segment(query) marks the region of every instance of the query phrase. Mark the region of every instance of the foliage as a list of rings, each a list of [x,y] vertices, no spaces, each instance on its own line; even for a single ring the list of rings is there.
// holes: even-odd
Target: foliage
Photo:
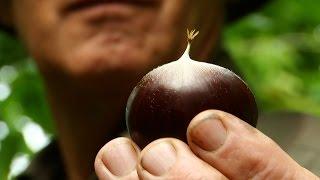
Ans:
[[[250,86],[256,94],[261,110],[288,110],[308,113],[320,116],[320,15],[318,12],[320,5],[320,1],[307,0],[303,1],[295,0],[276,0],[261,12],[250,15],[241,21],[227,28],[224,34],[225,46],[231,54],[236,63],[240,68]]]
[[[261,111],[290,110],[308,113],[320,116],[320,13],[318,13],[320,1],[308,0],[276,0],[262,10],[226,27],[223,37],[224,46],[228,50],[243,74],[246,80],[256,95]],[[30,142],[27,129],[31,123],[35,128],[38,123],[44,132],[44,136],[50,139],[54,133],[50,112],[45,97],[44,89],[41,79],[34,63],[27,55],[21,44],[16,40],[4,33],[0,33],[0,179],[6,179],[10,172],[12,177],[24,168],[13,161],[23,157],[28,162],[40,148],[34,148]],[[41,141],[44,147],[47,141]]]
[[[40,76],[32,60],[28,58],[21,44],[17,40],[6,34],[2,33],[0,37],[0,117],[0,179],[7,179],[10,169],[11,164],[13,159],[19,159],[20,155],[27,155],[28,160],[38,151],[28,147],[26,129],[31,122],[40,124],[49,138],[53,132],[53,127],[44,92]],[[12,172],[14,176],[15,171],[19,171],[19,164],[14,172],[13,170]]]

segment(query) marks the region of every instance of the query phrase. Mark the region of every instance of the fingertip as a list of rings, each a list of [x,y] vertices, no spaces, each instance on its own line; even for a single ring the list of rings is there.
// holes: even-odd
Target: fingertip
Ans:
[[[142,151],[137,170],[140,179],[225,179],[225,177],[218,171],[203,161],[193,154],[188,145],[180,140],[172,138],[164,138],[155,141],[146,146]]]
[[[212,128],[217,126],[218,127],[222,127],[218,129],[222,129],[223,126],[227,132],[227,133],[232,132],[236,133],[237,134],[244,134],[242,133],[251,134],[261,134],[257,129],[246,122],[231,114],[220,110],[216,110],[212,109],[213,110],[206,110],[200,113],[193,118],[190,123],[187,129],[187,133],[188,143],[191,136],[192,130],[194,130],[196,126],[208,120],[219,120],[215,123],[216,125],[212,124]],[[211,131],[215,132],[213,128]],[[220,134],[218,133],[214,133],[218,135]]]
[[[187,133],[188,143],[191,149],[198,157],[218,170],[231,179],[239,178],[240,179],[246,179],[254,177],[267,177],[272,178],[285,176],[287,170],[291,171],[295,171],[293,167],[297,164],[275,143],[273,141],[258,130],[235,116],[225,112],[216,110],[207,110],[196,116],[189,125]],[[225,128],[225,132],[221,129]],[[272,167],[278,167],[275,169]]]
[[[224,112],[216,110],[208,110],[200,113],[191,121],[187,130],[187,136],[188,144],[190,145],[194,145],[206,151],[213,151],[219,149],[224,143],[227,137],[227,129],[224,124],[222,119],[226,115],[223,115]]]
[[[136,144],[131,141],[130,139],[121,137],[122,138],[117,138],[112,140],[102,147],[98,153],[96,157],[94,165],[97,176],[102,179],[109,179],[106,177],[123,177],[128,175],[135,171],[140,151]]]
[[[166,174],[174,164],[176,161],[177,157],[177,153],[176,149],[171,141],[167,139],[163,139],[154,142],[149,145],[142,151],[140,163],[141,167],[153,175],[158,176],[160,176]]]
[[[189,124],[187,131],[188,134],[192,128],[197,125],[201,122],[208,119],[216,119],[221,120],[221,121],[225,126],[226,121],[229,119],[235,119],[236,117],[231,114],[228,113],[220,110],[210,109],[211,110],[206,110],[201,112],[194,117]]]
[[[161,138],[150,143],[142,150],[140,155],[139,162],[137,170],[140,177],[144,177],[141,179],[154,179],[158,177],[162,177],[163,178],[168,176],[168,174],[171,174],[172,169],[176,168],[178,162],[182,159],[189,159],[188,155],[186,153],[191,155],[192,153],[187,144],[186,144],[180,140],[173,138]]]

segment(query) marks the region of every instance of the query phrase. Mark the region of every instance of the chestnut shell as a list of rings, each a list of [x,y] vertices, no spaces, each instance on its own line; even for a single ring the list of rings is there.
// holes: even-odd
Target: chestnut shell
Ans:
[[[132,92],[128,100],[126,112],[126,122],[129,133],[134,142],[142,148],[154,140],[165,137],[173,137],[187,142],[186,135],[187,128],[191,120],[199,113],[205,110],[212,109],[218,109],[232,114],[245,121],[251,125],[256,126],[258,115],[257,106],[253,94],[244,82],[235,74],[229,70],[216,65],[198,62],[195,62],[197,67],[190,69],[194,72],[188,72],[188,75],[179,75],[180,71],[178,65],[173,66],[168,64],[160,67],[147,74],[138,84]]]

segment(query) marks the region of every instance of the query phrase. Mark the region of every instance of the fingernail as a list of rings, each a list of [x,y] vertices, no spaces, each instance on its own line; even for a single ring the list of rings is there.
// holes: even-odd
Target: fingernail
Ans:
[[[170,169],[176,161],[176,153],[175,149],[170,143],[166,142],[161,142],[159,143],[154,145],[149,149],[147,151],[142,158],[141,162],[141,166],[147,171],[152,174],[156,176],[160,176],[164,174],[170,170]]]
[[[208,151],[212,151],[216,150],[224,144],[227,134],[226,130],[224,126],[218,117],[209,117],[201,121],[191,129],[190,133],[191,141],[198,146],[204,150]]]
[[[104,164],[110,172],[116,176],[120,176],[119,177],[127,175],[132,172],[136,168],[138,156],[136,151],[131,143],[127,142],[122,142],[114,145],[107,150],[106,150],[102,156],[102,160]]]

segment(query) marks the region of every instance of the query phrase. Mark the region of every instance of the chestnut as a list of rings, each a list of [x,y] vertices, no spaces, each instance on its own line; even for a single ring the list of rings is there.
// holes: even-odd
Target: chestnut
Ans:
[[[126,122],[129,133],[133,141],[142,148],[154,140],[165,137],[172,137],[177,138],[186,142],[186,134],[187,128],[191,120],[199,113],[205,110],[212,109],[218,109],[232,114],[245,121],[251,125],[256,126],[258,114],[257,107],[254,96],[244,81],[234,73],[227,69],[216,65],[192,60],[189,56],[190,45],[191,40],[198,34],[194,31],[188,32],[188,46],[185,52],[180,59],[161,66],[146,74],[133,90],[127,102],[126,115]]]

